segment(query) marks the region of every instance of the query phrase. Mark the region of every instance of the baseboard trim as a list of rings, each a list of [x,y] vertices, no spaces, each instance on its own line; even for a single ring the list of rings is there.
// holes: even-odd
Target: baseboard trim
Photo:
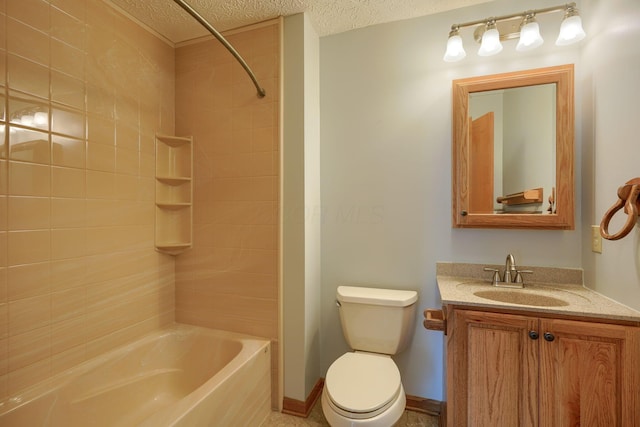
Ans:
[[[406,398],[406,409],[412,411],[424,413],[434,417],[438,417],[440,426],[444,426],[446,423],[445,416],[446,418],[446,406],[444,402],[415,396],[407,395]]]
[[[319,378],[306,400],[302,401],[285,397],[283,399],[283,407],[282,412],[286,414],[307,418],[321,393],[324,385],[324,378]]]

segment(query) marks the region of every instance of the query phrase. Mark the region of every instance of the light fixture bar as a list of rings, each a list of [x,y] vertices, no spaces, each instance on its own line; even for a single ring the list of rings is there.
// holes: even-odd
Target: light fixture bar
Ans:
[[[524,12],[516,13],[494,17],[471,21],[465,23],[452,25],[451,29],[457,28],[457,29],[475,26],[481,24],[485,24],[489,21],[493,21],[497,22],[509,20],[516,18],[524,18],[530,14],[538,15],[543,14],[564,11],[571,9],[576,9],[576,3],[572,2],[564,5],[538,9],[528,10]]]

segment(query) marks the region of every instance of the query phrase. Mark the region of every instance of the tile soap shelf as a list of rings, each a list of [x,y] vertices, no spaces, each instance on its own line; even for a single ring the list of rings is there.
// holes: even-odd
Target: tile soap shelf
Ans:
[[[193,233],[193,137],[180,137],[157,134],[155,139],[156,151],[156,158],[155,229],[155,246],[158,251],[173,255],[177,255],[192,247]]]

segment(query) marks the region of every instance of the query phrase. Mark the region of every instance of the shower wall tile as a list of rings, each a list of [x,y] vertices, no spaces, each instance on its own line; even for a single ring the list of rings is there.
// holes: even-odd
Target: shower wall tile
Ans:
[[[81,257],[86,254],[86,250],[87,230],[84,228],[67,228],[63,229],[55,229],[51,230],[51,260],[60,260]]]
[[[115,142],[115,121],[110,117],[89,114],[87,118],[87,138],[90,142],[108,145],[113,145]],[[114,114],[114,106],[111,106],[110,114]]]
[[[8,197],[8,218],[9,230],[47,229],[51,228],[51,219],[47,214],[50,210],[50,199],[46,197]]]
[[[37,263],[50,260],[51,256],[51,230],[29,230],[27,231],[13,231],[8,233],[8,266],[14,266],[24,264]]]
[[[50,278],[50,263],[46,261],[47,262],[26,264],[14,266],[7,269],[7,295],[8,301],[12,301],[42,295],[46,295],[50,290],[51,285]]]
[[[98,171],[111,172],[112,174],[115,170],[115,146],[111,145],[98,144],[92,144],[87,147],[87,169]]]
[[[115,198],[115,174],[107,172],[91,170],[87,169],[86,174],[87,198],[91,199],[95,198],[100,199],[108,199],[110,200]]]
[[[49,325],[51,321],[51,294],[44,295],[21,299],[9,302],[9,314],[10,336],[17,336],[29,331],[41,329],[45,326]]]
[[[51,39],[51,68],[74,77],[81,79],[85,78],[86,59],[86,55],[85,51],[76,48],[61,41],[55,39]]]
[[[81,198],[59,198],[51,197],[51,226],[53,229],[64,228],[85,227],[87,226],[86,213],[86,201]]]
[[[18,2],[12,1],[8,1],[6,13],[13,18],[25,24],[45,32],[49,32],[49,4],[42,0],[22,0]]]
[[[50,264],[50,277],[51,291],[54,292],[75,287],[83,286],[87,281],[87,266],[88,262],[86,258],[79,258],[77,259],[72,259],[53,261]]]
[[[52,6],[74,17],[80,21],[84,21],[87,6],[87,2],[80,1],[74,0],[51,0],[50,2]]]
[[[80,50],[84,50],[85,46],[86,29],[83,21],[55,7],[50,8],[51,30],[51,38],[56,40],[61,41]]]
[[[119,119],[116,128],[116,144],[119,148],[133,150],[139,150],[139,132],[137,124],[128,124],[122,120]],[[122,112],[116,107],[118,116]],[[136,123],[137,121],[137,114],[136,116]]]
[[[7,80],[8,86],[12,89],[43,98],[47,98],[49,91],[49,72],[46,66],[12,54],[7,55]]]
[[[49,43],[50,39],[46,31],[43,33],[41,29],[37,29],[12,18],[9,13],[7,16],[7,48],[8,52],[45,66],[49,65],[50,54]],[[20,4],[17,2],[10,2],[13,4]]]
[[[245,72],[219,44],[211,40],[186,45],[176,48],[176,129],[178,134],[193,135],[195,152],[194,225],[194,247],[176,260],[176,317],[178,321],[265,337],[278,342],[279,231],[278,218],[280,172],[279,167],[279,121],[280,29],[278,21],[266,24],[229,35],[229,40],[258,75],[267,92],[267,97],[259,98]],[[277,371],[272,386],[274,399],[278,396]],[[273,367],[277,370],[277,352],[273,352]]]
[[[85,172],[83,169],[56,167],[51,167],[51,195],[54,197],[81,198],[85,196],[86,191],[85,186]]]
[[[60,312],[67,313],[75,310],[79,314],[75,317],[64,319],[57,319],[51,328],[52,350],[53,354],[62,354],[66,352],[70,349],[74,350],[72,356],[72,361],[76,364],[83,361],[84,351],[84,344],[87,339],[87,330],[86,323],[87,319],[84,313],[84,303],[82,295],[74,295],[72,296],[66,293],[54,294],[59,297],[64,306],[57,306]],[[76,306],[71,306],[70,300],[74,297],[77,299]],[[81,354],[77,354],[78,347],[82,348]],[[59,369],[51,369],[54,371],[59,371]],[[53,305],[55,306],[55,296]],[[69,365],[68,368],[74,365]]]
[[[58,103],[80,110],[84,109],[85,99],[85,86],[84,81],[75,77],[64,74],[60,72],[51,71],[51,100]]]
[[[174,259],[154,250],[155,132],[174,133],[175,86],[174,48],[119,13],[102,0],[32,0],[0,2],[0,403],[32,385],[104,351],[123,344],[155,328],[174,321],[175,294]],[[38,121],[26,119],[33,107],[44,113]],[[5,135],[8,120],[12,131]],[[8,98],[8,118],[4,111]]]
[[[63,166],[83,169],[86,164],[86,141],[83,139],[78,139],[70,138],[58,135],[51,135],[52,145],[51,153],[52,157],[52,165],[59,166]]]
[[[14,132],[9,135],[9,159],[35,163],[50,165],[51,153],[48,133],[20,128],[15,127]]]
[[[83,112],[76,110],[66,108],[62,106],[52,105],[51,114],[51,129],[53,132],[75,138],[86,138],[85,129],[85,116]]]
[[[41,327],[10,336],[8,340],[8,366],[10,374],[11,373],[39,362],[49,363],[45,361],[50,347],[50,328],[46,327]],[[12,318],[20,320],[20,314],[27,318],[26,314],[18,312],[12,316],[11,310],[25,310],[30,303],[29,299],[18,303],[9,303],[9,317],[10,331],[14,329],[11,324],[13,319]],[[43,308],[45,309],[46,301],[42,301],[40,306],[36,303],[32,303],[32,309]],[[40,321],[45,324],[47,319],[41,320],[42,314],[38,313],[34,318]],[[29,370],[23,372],[21,376],[26,376],[30,375]],[[44,367],[40,365],[34,369],[38,372]]]
[[[49,197],[51,193],[51,178],[50,169],[48,166],[16,162],[9,162],[8,194],[13,195]]]

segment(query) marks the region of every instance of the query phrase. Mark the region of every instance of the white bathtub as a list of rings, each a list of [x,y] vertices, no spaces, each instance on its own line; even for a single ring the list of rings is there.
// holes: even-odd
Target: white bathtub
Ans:
[[[152,333],[129,345],[114,350],[80,365],[5,401],[0,408],[0,427],[61,426],[152,426],[259,426],[270,412],[270,350],[269,341],[193,326],[176,324],[168,328]]]

